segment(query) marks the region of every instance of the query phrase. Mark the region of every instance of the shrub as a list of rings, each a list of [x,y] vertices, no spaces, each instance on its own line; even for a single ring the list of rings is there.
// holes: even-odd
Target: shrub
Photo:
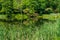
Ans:
[[[14,18],[16,16],[17,17],[17,20],[19,20],[22,19],[23,20],[26,19],[26,20],[29,19],[31,21],[31,18],[33,21],[36,21],[32,19],[37,19],[38,22],[39,19],[37,18],[37,16],[40,16],[44,14],[50,14],[50,13],[55,13],[58,8],[58,3],[57,0],[21,0],[21,2],[16,0],[8,0],[8,1],[7,0],[3,3],[3,5],[5,9],[5,12],[7,14],[7,17],[10,21],[12,17],[14,19]],[[24,16],[24,19],[22,17],[20,18],[20,14],[22,14],[22,16]],[[16,14],[14,17],[13,16],[12,14]],[[0,4],[1,5],[0,7],[0,10],[1,10],[1,7],[2,5]],[[28,16],[28,18],[25,18],[25,17]],[[26,15],[26,16],[23,15]],[[38,14],[36,15],[36,14]],[[19,2],[20,2],[20,3]],[[58,11],[57,11],[58,12]],[[17,15],[17,16],[16,15]]]

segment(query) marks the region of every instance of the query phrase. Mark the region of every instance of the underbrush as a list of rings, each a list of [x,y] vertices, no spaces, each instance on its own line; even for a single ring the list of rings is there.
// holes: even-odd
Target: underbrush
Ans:
[[[42,24],[38,26],[32,25],[26,26],[18,24],[11,24],[4,22],[0,22],[0,40],[59,40],[60,38],[60,22],[59,24],[60,20],[59,22],[60,18],[59,20],[57,20],[54,22],[49,21],[51,22],[45,22]]]

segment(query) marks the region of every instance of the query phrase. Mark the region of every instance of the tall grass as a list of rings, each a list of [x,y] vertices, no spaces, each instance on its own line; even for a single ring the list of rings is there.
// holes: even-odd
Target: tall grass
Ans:
[[[44,24],[37,26],[33,25],[31,26],[27,26],[16,24],[11,24],[7,23],[3,22],[5,23],[1,22],[0,23],[0,40],[60,40],[60,19],[59,19],[54,22],[44,22]]]

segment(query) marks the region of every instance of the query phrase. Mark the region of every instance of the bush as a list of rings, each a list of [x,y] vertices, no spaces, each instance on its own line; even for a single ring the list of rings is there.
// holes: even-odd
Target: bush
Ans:
[[[21,18],[22,18],[22,20],[25,20],[25,19],[28,20],[29,19],[30,22],[31,20],[35,21],[34,19],[37,19],[38,22],[39,19],[37,17],[43,15],[43,14],[50,14],[50,13],[54,13],[59,11],[56,11],[58,9],[58,2],[56,0],[21,0],[21,2],[16,0],[9,0],[4,2],[4,3],[2,2],[5,9],[4,10],[5,10],[5,12],[7,15],[8,20],[11,20],[13,18],[14,19],[15,16],[17,17],[16,19],[18,20],[21,20]],[[22,14],[22,16],[24,16],[24,18],[22,18],[22,17],[20,18],[20,14]],[[2,6],[2,4],[0,4],[1,5],[0,7],[0,11]],[[25,18],[25,17],[28,16],[28,18]],[[16,14],[16,15],[12,15],[12,14]],[[26,16],[23,15],[26,15]],[[20,2],[20,3],[19,2]],[[36,14],[37,14],[37,15]],[[17,15],[17,16],[16,16]],[[14,16],[14,17],[13,16]]]
[[[30,2],[22,4],[23,6],[22,5],[23,10],[27,8],[34,10],[34,12],[38,13],[40,15],[45,14],[49,14],[54,12],[54,10],[56,10],[58,6],[58,3],[54,0],[31,0],[33,1],[28,1]],[[25,0],[25,2],[26,2],[26,1]],[[27,6],[27,4],[28,4],[28,5]],[[46,10],[47,9],[49,10]],[[30,9],[30,11],[31,11],[31,10]]]

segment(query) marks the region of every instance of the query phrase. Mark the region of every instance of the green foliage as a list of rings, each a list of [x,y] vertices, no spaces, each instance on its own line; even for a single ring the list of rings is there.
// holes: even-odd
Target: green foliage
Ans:
[[[0,11],[2,8],[2,4],[0,2]]]
[[[15,0],[3,0],[1,1],[0,2],[1,2],[0,5],[1,5],[0,8],[0,12],[5,12],[6,15],[7,13],[7,19],[9,20],[13,20],[11,19],[15,20],[14,19],[23,21],[21,20],[28,20],[28,18],[30,22],[32,20],[33,21],[37,21],[41,19],[37,18],[38,16],[42,16],[43,14],[47,14],[59,12],[58,9],[58,1],[54,0],[17,0],[19,1]],[[51,19],[53,19],[52,17]],[[13,15],[14,14],[16,15]]]
[[[37,39],[42,40],[42,39],[47,40],[59,40],[60,38],[59,34],[60,36],[60,25],[59,27],[60,23],[60,19],[57,19],[56,22],[44,22],[44,24],[42,25],[37,26],[33,25],[31,25],[27,26],[18,24],[19,23],[16,24],[3,22],[0,22],[0,40],[6,40],[4,39],[11,40],[18,40],[16,39],[21,40],[27,40],[25,39],[32,40],[39,40]],[[27,25],[27,24],[26,23],[26,25]]]
[[[31,9],[32,8],[36,12],[41,15],[41,14],[50,14],[50,13],[53,13],[53,11],[57,9],[57,6],[58,6],[58,2],[56,1],[55,0],[53,1],[53,0],[32,0],[32,1],[28,1],[28,3],[26,1],[24,1],[24,4],[22,4],[22,7],[23,9],[28,8]],[[45,9],[47,9],[47,8],[51,8],[52,10],[49,9],[46,12]],[[26,2],[26,3],[25,3]],[[27,5],[28,4],[28,5]]]
[[[26,15],[19,14],[15,15],[15,17],[18,21],[19,20],[27,19],[29,17]]]
[[[60,13],[55,15],[55,13],[58,13],[60,11],[58,10],[60,7],[57,6],[59,6],[58,3],[60,3],[56,1],[58,0],[0,0],[0,19],[6,20],[6,18],[8,22],[9,21],[9,19],[11,23],[7,22],[0,22],[0,40],[59,40],[60,38],[60,20],[59,22],[60,18],[59,20],[60,16]],[[44,19],[42,18],[47,19],[49,19],[48,22],[44,20],[44,21],[40,19]],[[13,20],[14,21],[15,20],[19,20],[17,22],[13,22],[10,20]],[[52,19],[52,23],[51,21]],[[40,25],[37,25],[38,24]]]

